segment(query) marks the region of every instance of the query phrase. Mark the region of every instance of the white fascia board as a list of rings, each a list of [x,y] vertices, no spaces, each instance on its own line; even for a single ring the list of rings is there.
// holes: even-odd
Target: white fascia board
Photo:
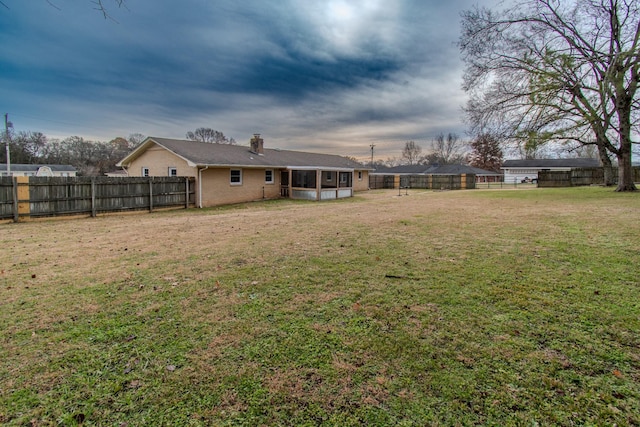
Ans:
[[[195,164],[193,165],[198,167],[219,168],[243,169],[286,169],[286,166],[270,165],[253,165],[231,164]]]
[[[285,168],[293,170],[314,170],[331,171],[335,171],[352,172],[356,169],[350,168],[331,167],[315,166],[288,166]]]

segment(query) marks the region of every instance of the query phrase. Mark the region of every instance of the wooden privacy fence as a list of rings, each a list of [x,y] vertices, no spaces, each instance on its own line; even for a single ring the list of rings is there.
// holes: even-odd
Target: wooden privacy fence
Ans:
[[[369,186],[372,189],[379,189],[384,188],[388,189],[399,188],[431,189],[438,190],[471,189],[475,188],[475,174],[462,174],[460,175],[370,175]]]
[[[604,184],[604,173],[603,168],[599,167],[594,168],[575,168],[570,171],[542,171],[538,172],[538,187],[566,187],[592,185]],[[640,167],[633,167],[633,172],[634,182],[640,182]],[[618,179],[618,168],[614,166],[613,171],[614,182],[617,183]]]
[[[76,215],[87,214],[94,216],[100,213],[139,210],[147,210],[152,211],[157,208],[177,207],[182,206],[186,208],[195,203],[195,193],[194,178],[186,177],[128,177],[122,178],[100,177],[0,177],[0,219],[12,219],[17,222],[20,218],[33,218],[64,215]]]

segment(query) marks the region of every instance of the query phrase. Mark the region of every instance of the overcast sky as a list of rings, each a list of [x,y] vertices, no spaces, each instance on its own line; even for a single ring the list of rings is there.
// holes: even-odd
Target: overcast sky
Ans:
[[[126,8],[116,8],[114,0],[103,0],[112,18],[106,20],[90,0],[2,0],[0,7],[0,109],[8,114],[16,130],[38,131],[56,139],[76,135],[88,139],[105,141],[134,133],[171,138],[184,138],[186,131],[208,126],[236,139],[239,144],[247,144],[253,133],[261,133],[267,147],[349,155],[362,160],[370,158],[370,144],[375,144],[375,158],[399,157],[405,142],[412,139],[425,148],[438,133],[454,132],[466,138],[461,108],[466,99],[461,84],[463,67],[456,43],[459,36],[460,12],[477,4],[491,5],[491,0],[126,0]]]

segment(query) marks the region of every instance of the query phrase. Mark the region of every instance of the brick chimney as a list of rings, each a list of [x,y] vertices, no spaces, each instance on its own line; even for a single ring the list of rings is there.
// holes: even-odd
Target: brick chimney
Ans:
[[[264,153],[264,142],[262,138],[261,139],[260,134],[254,134],[252,139],[250,141],[250,151],[254,153],[259,155],[263,155]]]

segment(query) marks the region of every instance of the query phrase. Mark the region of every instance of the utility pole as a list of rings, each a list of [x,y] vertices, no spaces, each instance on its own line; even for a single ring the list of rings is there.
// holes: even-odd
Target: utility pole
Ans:
[[[375,144],[372,143],[370,146],[371,150],[371,165],[373,168],[374,158],[374,150]]]
[[[5,113],[5,133],[6,155],[6,162],[7,176],[11,176],[10,150],[10,139],[9,128],[14,126],[8,120],[8,113]]]

